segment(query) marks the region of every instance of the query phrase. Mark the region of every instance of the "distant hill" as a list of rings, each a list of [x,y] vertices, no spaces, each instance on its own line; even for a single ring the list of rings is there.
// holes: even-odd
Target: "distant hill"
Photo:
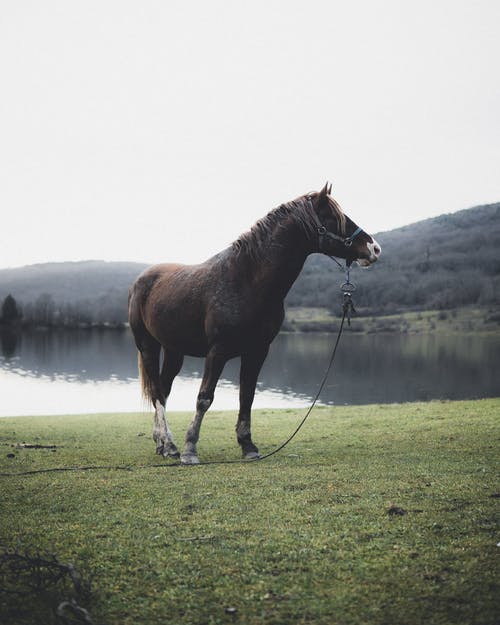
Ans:
[[[48,324],[55,323],[67,325],[91,323],[121,323],[126,320],[128,289],[134,280],[147,265],[138,263],[93,261],[37,264],[24,267],[0,270],[0,302],[10,293],[21,307],[25,321],[41,321]]]
[[[10,292],[21,301],[30,301],[34,300],[43,293],[50,293],[57,302],[69,302],[85,299],[95,300],[108,294],[111,289],[121,291],[128,288],[132,282],[143,270],[148,265],[139,263],[91,261],[36,264],[18,268],[0,270],[0,299]]]
[[[368,270],[354,269],[350,277],[357,285],[356,301],[358,309],[371,314],[423,309],[450,308],[468,305],[498,306],[500,300],[500,202],[429,219],[390,231],[375,234],[383,249],[382,258]],[[128,287],[147,265],[138,263],[86,261],[78,262],[37,264],[20,268],[0,270],[0,304],[9,293],[22,309],[24,320],[38,323],[72,325],[95,323],[121,323],[126,320]],[[326,257],[316,254],[308,259],[302,273],[287,298],[287,306],[337,307],[340,300],[338,287],[344,277],[337,267]]]

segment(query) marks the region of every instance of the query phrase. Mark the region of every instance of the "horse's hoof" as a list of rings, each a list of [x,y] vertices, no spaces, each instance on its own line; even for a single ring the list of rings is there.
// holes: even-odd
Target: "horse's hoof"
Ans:
[[[179,458],[180,457],[180,453],[176,447],[175,445],[171,444],[169,445],[165,445],[162,452],[163,457]]]
[[[159,444],[156,448],[156,454],[161,456],[165,458],[169,457],[174,458],[180,458],[180,453],[174,444],[166,444]]]
[[[197,456],[197,455],[189,453],[184,453],[180,456],[181,464],[183,465],[187,465],[185,466],[199,464],[199,460]]]
[[[250,451],[244,455],[244,460],[256,460],[262,457],[258,451]]]

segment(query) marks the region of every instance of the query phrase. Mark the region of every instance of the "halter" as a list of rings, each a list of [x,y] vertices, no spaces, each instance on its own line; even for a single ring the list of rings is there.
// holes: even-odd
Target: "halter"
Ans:
[[[312,203],[310,200],[311,205],[313,218],[316,224],[317,228],[317,232],[319,236],[319,248],[321,252],[326,253],[323,249],[324,247],[324,239],[331,239],[342,242],[345,247],[350,247],[355,239],[363,230],[362,228],[358,227],[351,235],[344,237],[338,235],[330,231],[321,223]]]
[[[321,225],[315,213],[315,215],[318,226],[319,243],[320,251],[323,246],[323,242],[325,238],[337,240],[343,243],[345,247],[350,247],[352,244],[354,239],[363,231],[359,226],[352,234],[347,237],[342,237],[331,232],[327,230],[325,226]]]

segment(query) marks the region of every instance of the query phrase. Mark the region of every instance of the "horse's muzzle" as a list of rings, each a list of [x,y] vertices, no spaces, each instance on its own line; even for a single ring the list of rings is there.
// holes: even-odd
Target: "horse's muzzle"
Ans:
[[[372,238],[372,243],[367,243],[366,246],[368,250],[367,258],[363,258],[357,259],[358,264],[362,267],[367,267],[377,261],[381,254],[381,247],[376,240]]]

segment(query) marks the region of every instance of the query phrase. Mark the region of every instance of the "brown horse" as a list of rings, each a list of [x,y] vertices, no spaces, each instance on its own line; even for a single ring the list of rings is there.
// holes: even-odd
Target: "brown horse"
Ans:
[[[205,357],[204,371],[196,405],[196,412],[187,432],[181,463],[198,464],[197,445],[202,420],[213,400],[217,382],[227,360],[241,356],[239,403],[240,407],[236,428],[237,439],[247,460],[260,455],[251,437],[251,408],[258,376],[272,341],[280,329],[284,316],[284,298],[299,274],[308,255],[317,252],[346,259],[347,265],[356,261],[364,267],[376,261],[381,251],[377,242],[348,218],[330,194],[328,183],[321,191],[302,196],[271,211],[228,248],[199,265],[159,264],[145,270],[131,287],[129,297],[129,319],[139,353],[139,363],[143,392],[155,408],[153,437],[158,455],[179,457],[165,414],[165,405],[175,376],[179,373],[185,355]],[[161,350],[163,349],[163,361],[160,369]]]

